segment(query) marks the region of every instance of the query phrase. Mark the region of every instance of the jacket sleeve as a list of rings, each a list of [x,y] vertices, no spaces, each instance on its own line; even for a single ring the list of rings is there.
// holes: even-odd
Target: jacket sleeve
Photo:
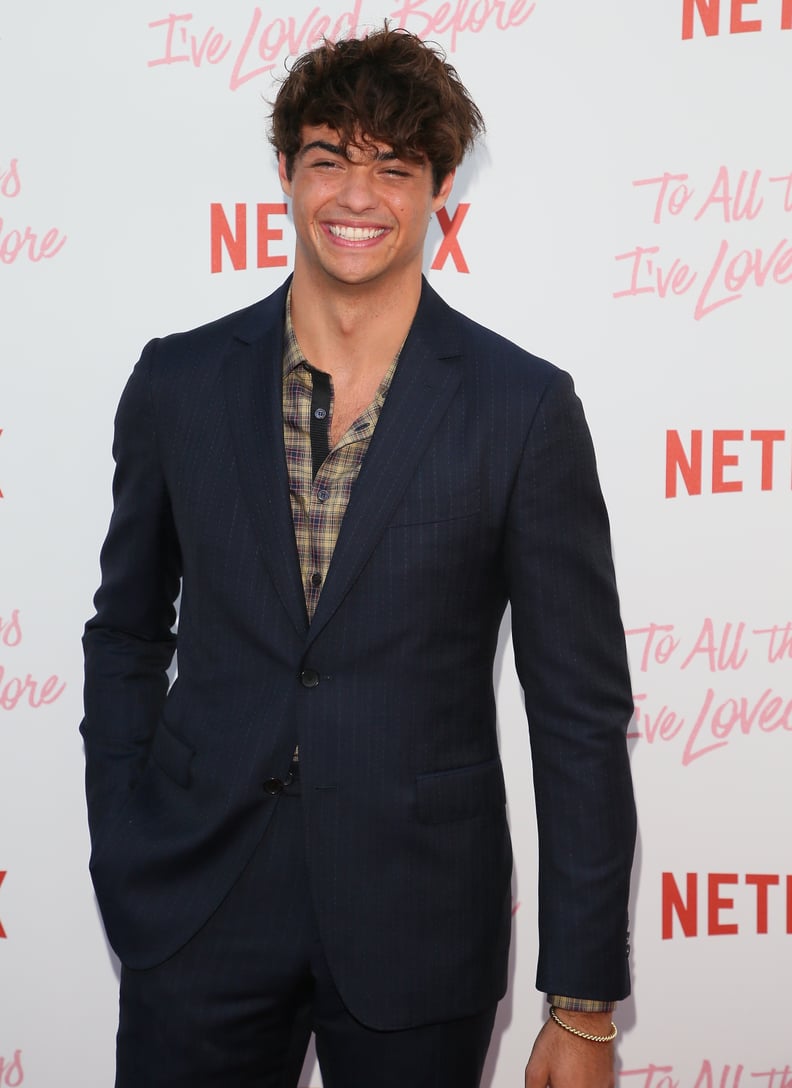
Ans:
[[[115,506],[101,555],[102,581],[94,600],[96,614],[86,625],[83,641],[85,660],[84,717],[80,729],[85,742],[88,813],[92,842],[117,813],[130,793],[146,759],[149,743],[168,689],[167,671],[175,651],[175,602],[179,592],[181,569],[180,553],[158,449],[149,373],[157,342],[153,341],[144,351],[123,392],[115,420],[113,500]]]
[[[625,733],[634,708],[612,561],[608,520],[598,480],[593,448],[581,405],[568,375],[558,371],[550,380],[529,429],[510,505],[505,545],[516,665],[524,691],[530,733],[539,840],[539,954],[537,986],[549,993],[603,1001],[618,1000],[629,993],[628,950],[628,895],[635,834],[635,813]]]

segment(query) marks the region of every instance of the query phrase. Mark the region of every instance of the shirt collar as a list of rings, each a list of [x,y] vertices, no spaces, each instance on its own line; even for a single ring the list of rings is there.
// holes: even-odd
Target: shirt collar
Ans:
[[[283,348],[283,376],[284,380],[301,364],[308,365],[305,357],[296,338],[291,315],[291,285],[286,296]]]

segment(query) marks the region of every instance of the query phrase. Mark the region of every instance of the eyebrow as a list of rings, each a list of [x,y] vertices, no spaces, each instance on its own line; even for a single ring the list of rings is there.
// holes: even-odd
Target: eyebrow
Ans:
[[[342,147],[323,140],[314,140],[300,148],[298,155],[302,156],[312,149],[319,149],[338,156],[349,159]],[[382,162],[396,160],[398,157],[394,151],[378,151],[373,161]]]

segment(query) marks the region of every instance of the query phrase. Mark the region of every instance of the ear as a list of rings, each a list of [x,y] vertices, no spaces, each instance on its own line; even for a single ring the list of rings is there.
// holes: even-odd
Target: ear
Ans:
[[[432,206],[432,211],[435,212],[440,208],[444,207],[452,190],[456,171],[452,170],[444,178],[437,192],[433,197]]]
[[[291,196],[291,181],[287,174],[286,163],[286,159],[283,152],[278,152],[278,173],[282,190],[286,196]]]

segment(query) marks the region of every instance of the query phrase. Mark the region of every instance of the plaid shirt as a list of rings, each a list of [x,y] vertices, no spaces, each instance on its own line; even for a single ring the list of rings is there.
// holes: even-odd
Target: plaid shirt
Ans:
[[[289,293],[286,306],[283,358],[283,429],[292,514],[308,618],[312,619],[325,581],[346,509],[398,362],[398,352],[384,376],[373,401],[332,448],[314,476],[311,437],[311,411],[314,389],[314,371],[302,353],[293,329]],[[560,1009],[584,1012],[613,1011],[612,1003],[552,995],[547,1000]],[[326,418],[328,433],[332,416],[332,388],[331,384],[331,406]]]
[[[283,427],[291,506],[308,618],[312,619],[327,574],[354,483],[358,475],[398,362],[398,352],[384,376],[373,401],[353,423],[329,453],[314,477],[310,429],[314,371],[301,352],[292,326],[289,296],[286,308],[283,361]],[[328,432],[332,416],[332,392],[331,405],[326,421]]]

